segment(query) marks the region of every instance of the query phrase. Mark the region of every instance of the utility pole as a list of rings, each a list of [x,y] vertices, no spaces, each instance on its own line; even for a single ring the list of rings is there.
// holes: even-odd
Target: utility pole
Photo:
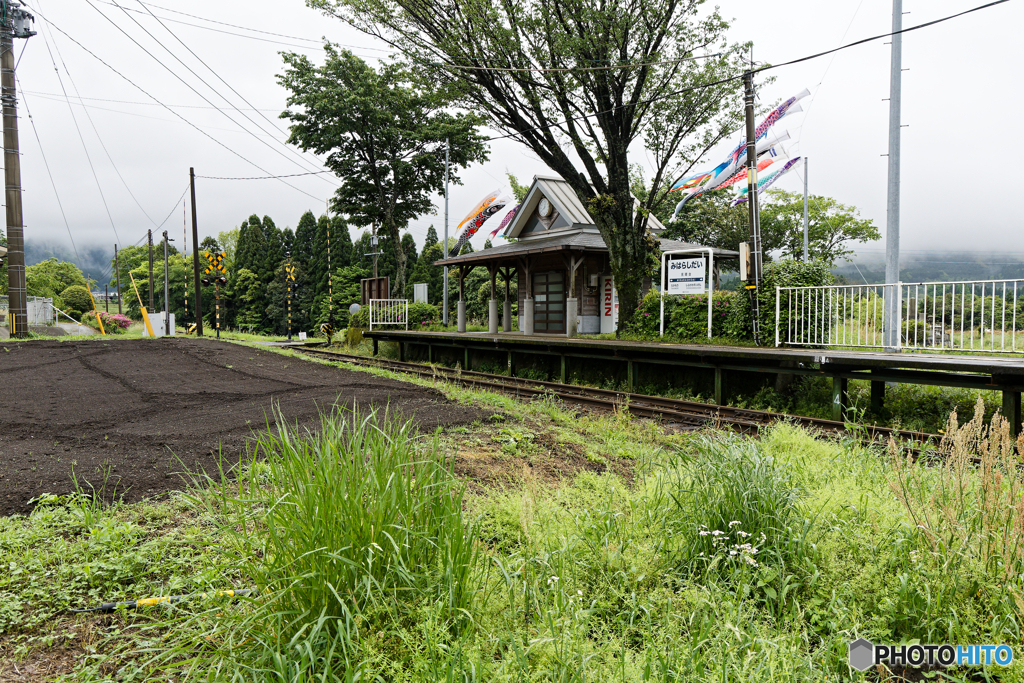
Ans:
[[[115,274],[117,290],[118,304],[118,314],[122,314],[121,290],[119,264],[118,248],[116,243],[114,247],[115,253]]]
[[[149,277],[149,311],[155,311],[154,300],[154,284],[153,261],[153,251],[152,230],[148,230],[148,235]]]
[[[884,306],[884,335],[886,348],[893,350],[899,346],[899,321],[901,304],[896,285],[900,278],[899,235],[900,211],[900,161],[901,105],[902,43],[902,0],[893,0],[892,39],[890,94],[887,209],[886,234],[886,277],[887,293]]]
[[[449,244],[448,243],[449,199],[449,156],[450,146],[449,139],[446,137],[445,164],[445,210],[444,227],[443,258],[447,261]],[[446,264],[443,271],[443,323],[447,328],[449,319],[448,292],[448,267]]]
[[[758,289],[761,283],[762,269],[761,243],[760,238],[757,168],[755,112],[755,93],[753,79],[753,58],[751,50],[751,70],[744,74],[744,93],[747,152],[748,210],[753,267],[752,285],[746,285],[751,295],[753,318],[753,333],[755,344],[760,345],[760,327]]]
[[[199,245],[197,227],[197,222],[194,168],[190,168],[191,205],[194,266],[194,281],[196,301],[195,311],[196,319],[196,333],[197,337],[203,336],[203,327],[199,259]],[[218,337],[219,335],[219,325],[218,327]]]
[[[187,219],[184,218],[185,206],[183,202],[183,247],[182,251],[185,268],[183,280],[184,286],[184,301],[183,326],[188,334],[188,295],[187,251]]]
[[[331,237],[330,200],[326,199],[326,206],[327,228],[327,254],[328,274],[329,296],[329,314],[328,323],[330,330],[328,337],[328,344],[330,344],[333,338],[334,330],[333,295],[333,275],[331,257]]]
[[[34,16],[24,10],[16,0],[9,0],[3,3],[3,15],[0,19],[0,97],[2,101],[7,238],[7,249],[9,284],[9,308],[11,337],[24,338],[28,336],[28,319],[21,181],[14,52],[13,38],[26,39],[35,34],[30,25],[34,20]]]
[[[804,156],[804,195],[803,218],[803,260],[805,263],[809,261],[809,223],[808,200],[808,157]]]
[[[169,239],[168,232],[164,230],[163,234],[164,240],[164,310],[164,333],[166,337],[171,335],[169,315],[169,269],[168,265],[169,261],[168,256]]]

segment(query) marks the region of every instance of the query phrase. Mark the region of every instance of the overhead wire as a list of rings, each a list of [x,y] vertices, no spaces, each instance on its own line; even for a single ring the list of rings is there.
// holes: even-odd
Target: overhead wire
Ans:
[[[97,187],[102,202],[109,219],[112,229],[118,242],[120,241],[115,224],[100,183],[99,179],[92,161],[83,135],[66,90],[50,46],[50,42],[43,33],[44,43],[45,44],[59,82],[61,89],[64,94],[76,129]]]
[[[100,134],[87,108],[82,108],[100,144],[112,167],[128,193],[141,211],[152,224],[156,225],[154,220],[145,209],[127,183],[113,159]],[[63,69],[77,95],[79,91],[61,54],[57,42],[51,35],[51,42]]]
[[[145,106],[161,106],[151,102],[143,102],[79,96],[74,96],[73,99],[85,101],[90,101]],[[165,105],[172,108],[211,110],[218,109],[214,106],[188,105],[178,104]],[[46,97],[63,97],[59,94],[34,91],[24,91],[35,96]],[[275,112],[279,112],[281,109],[273,108],[267,108],[265,109],[254,109],[251,111]]]
[[[47,172],[63,219],[73,248],[77,257],[81,262],[81,256],[77,249],[67,216],[63,207],[63,204],[56,186],[54,178],[44,151],[35,121],[31,113],[29,105],[20,81],[15,70],[15,77],[18,86],[22,94],[22,100],[25,106],[27,116],[29,120],[39,147],[44,166]]]
[[[120,26],[93,4],[92,0],[86,0],[87,4],[143,51],[178,80],[211,106],[217,106],[172,69],[165,64]],[[204,85],[219,95],[230,106],[234,107],[229,100],[215,88],[211,86],[172,51],[170,50],[129,14],[124,13],[161,47],[173,57]],[[276,147],[258,136],[249,129],[233,118],[219,106],[216,110],[252,137],[279,155],[298,165],[298,163],[289,158]],[[317,198],[282,180],[287,185],[311,197]],[[259,126],[244,113],[240,112],[250,123]]]
[[[180,119],[201,134],[243,161],[264,173],[270,175],[267,170],[209,134],[169,107],[165,105],[158,99],[83,45],[53,22],[36,10],[37,14],[53,28],[60,32],[84,51],[155,102]],[[289,187],[318,201],[323,199],[293,186],[283,180],[281,182]]]
[[[184,48],[234,94],[280,134],[286,135],[285,131],[258,109],[221,76],[219,72],[211,67],[201,58],[177,35],[172,31],[154,14],[147,8],[148,13]],[[294,156],[299,159],[308,167],[311,163],[307,158],[286,143],[274,138]],[[235,107],[227,98],[222,96],[222,98],[247,119],[261,130],[266,131],[263,127],[250,119],[242,110]],[[323,166],[323,160],[316,159],[318,165]],[[141,6],[147,7],[141,0],[137,0]],[[324,179],[328,183],[333,185],[330,180]]]

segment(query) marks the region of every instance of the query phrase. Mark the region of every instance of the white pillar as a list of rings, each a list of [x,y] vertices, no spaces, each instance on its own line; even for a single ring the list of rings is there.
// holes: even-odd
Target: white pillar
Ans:
[[[466,332],[466,309],[465,301],[459,300],[457,306],[457,331],[461,333]]]
[[[498,330],[498,300],[493,298],[489,300],[488,313],[488,332],[491,334],[496,334]]]
[[[577,320],[578,300],[575,298],[570,298],[566,300],[566,335],[569,339],[577,336]]]
[[[524,312],[523,310],[524,323],[522,331],[524,335],[530,335],[534,334],[534,302],[533,298],[526,298],[524,301]]]
[[[503,332],[512,332],[511,305],[511,300],[505,299],[503,307],[503,311],[502,326]]]

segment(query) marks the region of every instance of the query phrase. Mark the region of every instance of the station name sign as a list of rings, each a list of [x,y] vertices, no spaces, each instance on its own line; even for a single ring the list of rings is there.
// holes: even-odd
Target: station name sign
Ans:
[[[706,276],[707,263],[704,257],[692,258],[672,259],[667,262],[668,271],[666,293],[672,295],[701,294],[706,293],[707,289]]]

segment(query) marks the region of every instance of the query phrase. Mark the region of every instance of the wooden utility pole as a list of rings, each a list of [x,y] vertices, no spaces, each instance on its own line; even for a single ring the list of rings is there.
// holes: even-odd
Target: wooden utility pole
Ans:
[[[149,311],[155,311],[154,300],[154,285],[153,262],[153,249],[152,230],[148,230],[148,245],[149,267]]]
[[[191,209],[192,219],[192,227],[194,255],[194,281],[196,301],[195,309],[196,313],[196,335],[199,337],[203,336],[203,324],[200,279],[199,254],[199,246],[197,226],[197,221],[194,168],[190,168]],[[218,326],[218,336],[219,334],[219,324]]]
[[[164,307],[165,311],[164,331],[165,336],[170,336],[171,332],[170,328],[169,313],[169,260],[168,256],[169,246],[169,240],[168,231],[163,231],[164,243]]]
[[[121,288],[120,279],[118,248],[116,243],[114,247],[115,251],[115,273],[117,290],[118,304],[118,314],[122,314]]]
[[[35,18],[23,9],[18,2],[4,2],[0,28],[0,98],[2,102],[7,240],[7,251],[9,282],[9,324],[12,337],[23,338],[29,336],[28,319],[21,181],[14,51],[13,38],[27,38],[36,33],[29,28],[29,22]]]

